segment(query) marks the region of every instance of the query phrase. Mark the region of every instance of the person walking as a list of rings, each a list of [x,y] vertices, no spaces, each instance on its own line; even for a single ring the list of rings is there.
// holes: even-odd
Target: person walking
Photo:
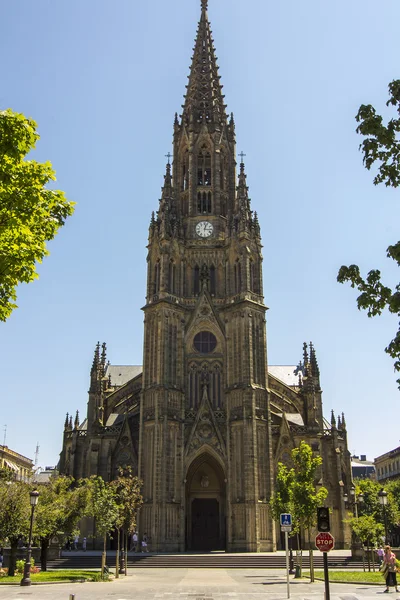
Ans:
[[[143,536],[141,546],[142,544],[142,553],[144,552],[148,552],[148,540],[146,532]]]
[[[86,552],[87,542],[87,541],[86,537],[83,538],[82,547],[83,551]]]
[[[396,575],[397,571],[396,558],[389,545],[385,545],[384,550],[383,562],[382,567],[382,571],[386,579],[386,588],[383,593],[388,593],[390,587],[395,587],[396,592],[400,592],[397,586],[397,579]]]
[[[379,546],[376,552],[378,560],[378,564],[381,565],[383,560],[384,555],[384,551],[382,547],[383,546]]]
[[[132,536],[131,547],[131,551],[137,552],[138,536],[137,531],[134,531],[133,535]]]
[[[79,536],[77,534],[74,539],[74,550],[77,551],[78,549],[79,540]]]

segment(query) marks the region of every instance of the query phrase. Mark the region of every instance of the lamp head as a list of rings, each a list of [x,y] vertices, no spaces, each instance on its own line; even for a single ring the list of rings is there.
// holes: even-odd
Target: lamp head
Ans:
[[[381,489],[378,494],[380,504],[384,506],[387,504],[387,492],[383,489]]]
[[[39,492],[36,490],[30,492],[30,502],[31,506],[36,506],[38,502]]]

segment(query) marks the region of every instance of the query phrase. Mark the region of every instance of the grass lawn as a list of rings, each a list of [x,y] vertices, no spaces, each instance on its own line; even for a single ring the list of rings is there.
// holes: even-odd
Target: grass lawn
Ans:
[[[83,580],[90,581],[99,579],[100,572],[95,571],[75,570],[58,570],[54,571],[39,572],[35,574],[31,573],[31,582],[66,581],[76,581]],[[0,577],[0,585],[14,584],[21,582],[22,575],[18,574],[13,577],[4,576]]]
[[[381,584],[383,587],[385,584],[385,579],[379,571],[371,572],[365,571],[352,571],[348,570],[344,571],[329,570],[329,580],[332,582],[342,582],[346,583],[348,582],[372,584]],[[315,577],[319,579],[324,579],[324,572],[315,570]],[[309,575],[309,573],[303,572],[303,576],[305,575]]]

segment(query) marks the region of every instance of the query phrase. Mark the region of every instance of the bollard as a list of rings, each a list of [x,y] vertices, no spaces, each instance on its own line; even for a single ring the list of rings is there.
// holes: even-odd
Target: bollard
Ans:
[[[75,600],[75,594],[70,594],[69,596],[69,600]]]

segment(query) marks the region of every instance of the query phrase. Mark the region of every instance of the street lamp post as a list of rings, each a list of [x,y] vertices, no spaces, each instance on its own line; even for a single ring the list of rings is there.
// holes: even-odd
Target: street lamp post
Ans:
[[[387,492],[383,489],[381,489],[378,494],[380,504],[382,505],[383,509],[384,524],[385,530],[385,542],[387,545],[388,541],[387,522],[386,507],[388,499],[387,496]]]
[[[351,485],[350,491],[350,495],[351,495],[354,507],[354,514],[357,519],[358,519],[358,505],[361,505],[364,501],[364,496],[361,491],[357,496],[355,491],[355,487]]]
[[[24,573],[20,583],[21,586],[30,586],[31,584],[30,574],[31,562],[32,546],[31,548],[34,513],[35,508],[38,502],[39,493],[36,489],[35,491],[30,492],[30,503],[31,507],[30,526],[28,546],[26,559],[24,567]]]

